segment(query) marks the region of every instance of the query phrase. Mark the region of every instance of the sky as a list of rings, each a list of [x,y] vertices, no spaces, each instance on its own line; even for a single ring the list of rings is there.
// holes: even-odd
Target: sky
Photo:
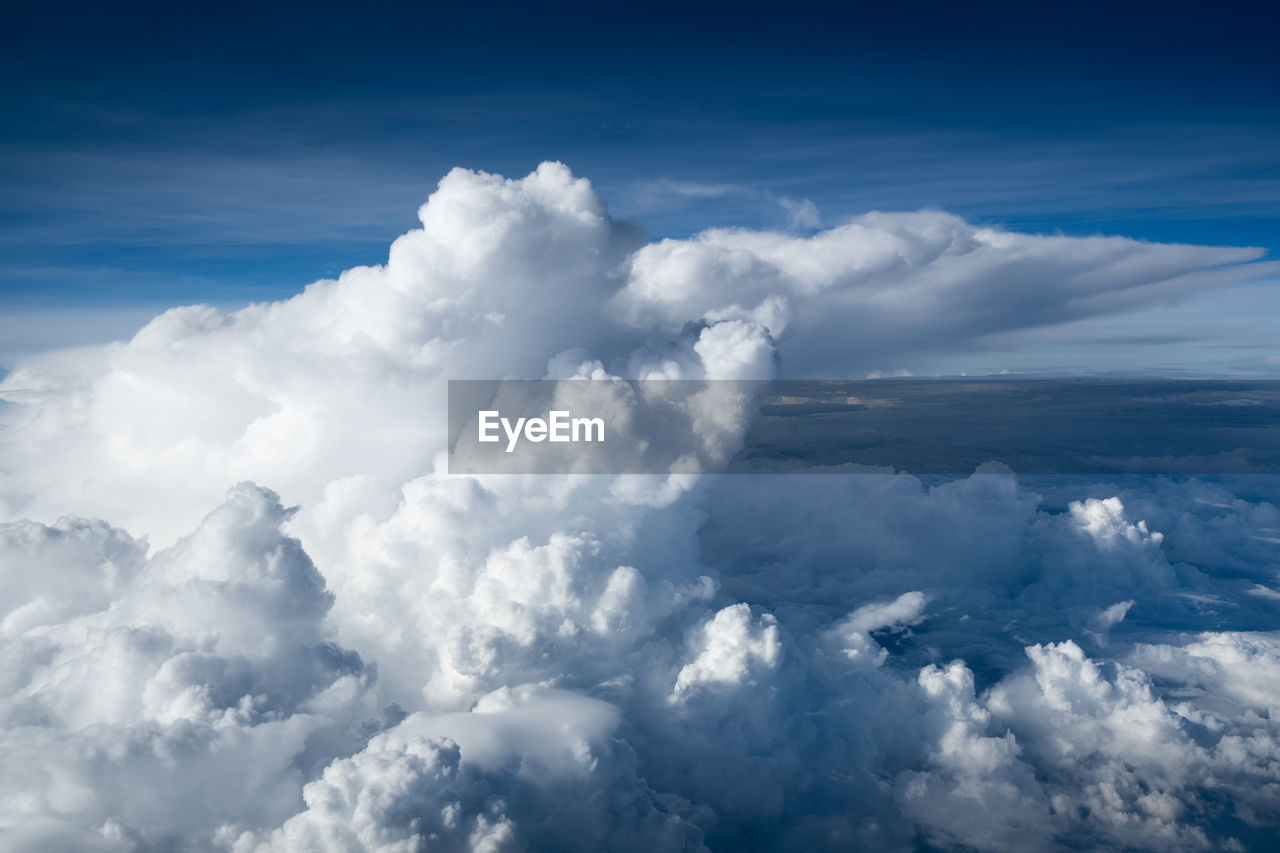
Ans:
[[[1156,6],[1092,3],[1029,9],[1021,5],[717,4],[446,5],[434,4],[222,4],[201,10],[158,3],[8,5],[0,50],[0,252],[0,326],[6,363],[23,350],[129,335],[158,309],[189,301],[231,306],[284,296],[357,264],[379,263],[440,178],[454,165],[516,176],[556,159],[592,181],[618,218],[635,220],[652,239],[689,236],[711,226],[813,231],[871,210],[944,209],[976,223],[1035,233],[1112,234],[1154,241],[1280,249],[1280,110],[1275,109],[1279,66],[1261,7],[1172,3]],[[1096,331],[1068,334],[1035,352],[968,359],[970,369],[1125,369],[1250,371],[1265,363],[1265,320],[1280,310],[1273,288],[1255,286],[1202,301],[1175,315],[1128,315],[1101,345]]]
[[[0,63],[0,849],[17,853],[208,853],[622,851],[1272,851],[1280,821],[1280,493],[1277,477],[1243,474],[1277,402],[1276,80],[1271,21],[1242,6],[802,5],[389,6],[377,4],[66,5],[5,6]],[[690,428],[690,448],[650,475],[450,475],[448,383],[466,379],[661,379],[654,402]],[[793,430],[790,474],[717,476],[749,436],[761,380],[846,379],[837,429]],[[923,431],[927,462],[986,418],[977,453],[929,477],[852,468],[841,451]],[[625,382],[578,382],[625,456],[656,450]],[[921,382],[918,377],[999,374],[1143,375],[1143,382]],[[1024,477],[1027,447],[1068,458],[1081,444],[1096,475]],[[961,393],[919,422],[908,398]],[[1235,382],[1171,384],[1161,378],[1226,376]],[[1009,418],[996,403],[1035,399]]]

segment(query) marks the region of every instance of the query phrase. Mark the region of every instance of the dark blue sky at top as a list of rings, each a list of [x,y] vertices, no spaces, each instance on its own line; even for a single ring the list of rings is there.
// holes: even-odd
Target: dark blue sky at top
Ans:
[[[1276,22],[1261,4],[702,4],[249,4],[7,3],[0,20],[0,311],[71,307],[113,309],[197,301],[225,304],[282,296],[355,264],[381,262],[389,241],[415,224],[415,211],[444,172],[456,165],[522,176],[544,159],[561,159],[600,188],[615,216],[637,219],[656,238],[718,225],[795,228],[779,198],[812,200],[825,226],[869,209],[942,207],[980,222],[1071,234],[1114,233],[1149,239],[1280,248],[1280,66]]]

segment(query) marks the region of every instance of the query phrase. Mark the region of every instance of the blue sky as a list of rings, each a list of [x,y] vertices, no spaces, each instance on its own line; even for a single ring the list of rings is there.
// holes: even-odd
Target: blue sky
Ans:
[[[9,337],[2,352],[123,334],[160,306],[197,301],[226,305],[279,297],[355,264],[381,262],[389,241],[415,224],[414,213],[441,175],[456,165],[522,176],[543,159],[560,159],[598,186],[615,216],[639,220],[652,237],[681,236],[715,225],[810,229],[871,209],[944,208],[974,221],[1039,232],[1120,234],[1152,240],[1280,248],[1280,116],[1272,21],[1248,6],[1078,4],[1050,10],[1008,4],[884,7],[853,4],[557,6],[554,12],[501,3],[470,10],[429,4],[291,5],[220,4],[215,12],[163,4],[55,4],[6,9],[0,55],[0,252],[0,333]],[[1196,310],[1194,317],[1218,316],[1217,336],[1256,348],[1265,345],[1257,318],[1277,308],[1276,296],[1255,286]],[[1151,320],[1132,335],[1191,321],[1185,316]],[[1055,357],[1072,363],[1078,342]]]

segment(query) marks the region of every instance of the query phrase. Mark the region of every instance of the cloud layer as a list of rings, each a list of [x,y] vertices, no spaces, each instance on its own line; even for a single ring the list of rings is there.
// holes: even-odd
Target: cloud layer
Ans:
[[[162,313],[128,342],[32,357],[5,379],[0,490],[0,741],[0,846],[15,850],[830,849],[1263,849],[1280,821],[1280,652],[1276,555],[1280,524],[1274,484],[1153,481],[1028,483],[993,469],[945,484],[902,477],[451,478],[442,474],[447,378],[601,376],[737,378],[851,373],[913,347],[957,346],[986,334],[1115,313],[1255,274],[1257,251],[1029,235],[973,226],[945,213],[873,214],[810,236],[726,230],[649,244],[635,226],[614,221],[590,185],[555,163],[517,181],[457,169],[445,177],[383,266],[356,268],[283,301],[228,314],[197,305]],[[710,406],[707,434],[733,435],[734,407]]]

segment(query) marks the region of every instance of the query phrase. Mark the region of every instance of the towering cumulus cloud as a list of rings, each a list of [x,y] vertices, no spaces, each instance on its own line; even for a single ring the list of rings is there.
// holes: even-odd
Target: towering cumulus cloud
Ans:
[[[810,237],[723,229],[651,244],[635,226],[614,221],[588,182],[549,162],[521,181],[455,169],[420,210],[421,227],[395,240],[385,266],[355,268],[287,299],[225,314],[203,305],[171,309],[125,343],[29,357],[3,381],[0,500],[0,847],[13,850],[262,851],[849,849],[1265,849],[1280,824],[1280,636],[1267,630],[1280,610],[1275,564],[1280,521],[1272,486],[1138,479],[1044,494],[995,469],[933,486],[910,477],[450,477],[444,474],[446,379],[573,377],[755,378],[850,374],[911,347],[957,346],[980,336],[1124,311],[1255,274],[1257,251],[1031,235],[973,226],[947,213],[871,214]],[[732,405],[709,408],[703,427],[723,439],[741,425]]]

